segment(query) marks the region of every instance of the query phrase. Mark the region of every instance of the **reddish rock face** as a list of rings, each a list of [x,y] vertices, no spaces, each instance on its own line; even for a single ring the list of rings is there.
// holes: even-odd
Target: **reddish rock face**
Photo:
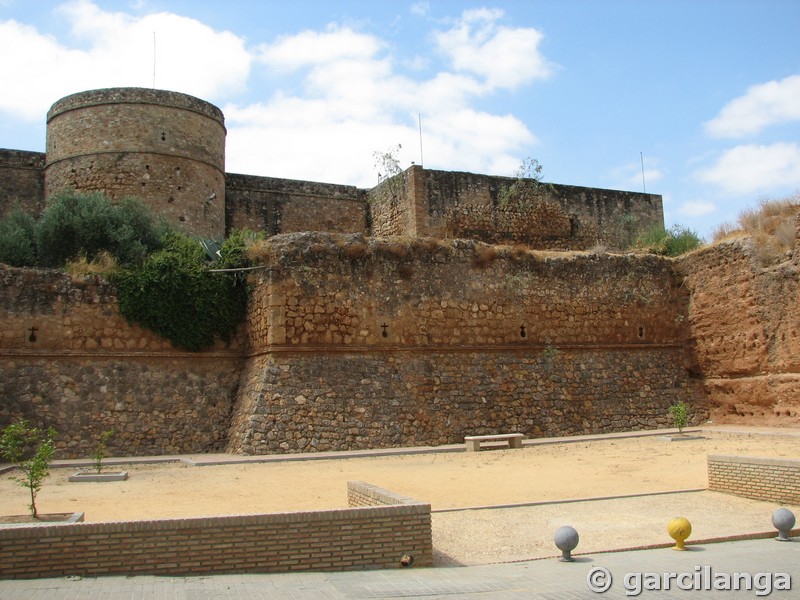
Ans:
[[[748,238],[741,238],[693,253],[676,261],[676,268],[690,294],[688,318],[691,349],[697,372],[703,376],[712,419],[716,423],[737,423],[796,426],[800,423],[800,283],[798,279],[798,251],[766,263],[760,249]]]

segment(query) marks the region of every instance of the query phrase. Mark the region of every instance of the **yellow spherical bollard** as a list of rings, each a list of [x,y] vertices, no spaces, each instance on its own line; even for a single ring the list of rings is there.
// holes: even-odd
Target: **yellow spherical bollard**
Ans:
[[[676,544],[672,549],[684,551],[686,548],[683,542],[691,535],[692,529],[691,524],[685,517],[677,517],[669,521],[667,529],[670,536],[675,540]]]

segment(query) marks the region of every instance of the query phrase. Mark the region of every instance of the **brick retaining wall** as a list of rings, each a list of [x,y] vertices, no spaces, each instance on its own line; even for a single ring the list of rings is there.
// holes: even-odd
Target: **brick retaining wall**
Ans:
[[[800,460],[740,456],[708,455],[708,469],[709,489],[753,499],[800,505]]]
[[[277,572],[319,570],[331,571],[399,567],[403,555],[412,555],[416,566],[430,566],[432,562],[431,506],[360,482],[348,482],[348,492],[358,497],[358,506],[346,509],[306,512],[106,523],[82,523],[25,528],[0,528],[0,578],[25,578],[122,574],[181,575],[214,573]],[[396,498],[396,504],[385,505],[389,498]]]

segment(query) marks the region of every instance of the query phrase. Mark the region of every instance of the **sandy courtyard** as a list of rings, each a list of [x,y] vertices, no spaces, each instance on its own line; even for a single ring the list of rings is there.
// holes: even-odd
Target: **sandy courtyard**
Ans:
[[[582,533],[579,550],[586,551],[634,546],[669,541],[660,530],[671,517],[681,514],[696,523],[694,539],[770,530],[769,516],[776,506],[709,492],[669,494],[636,499],[552,504],[524,508],[452,511],[447,509],[506,505],[707,488],[707,453],[800,458],[800,436],[741,435],[716,431],[703,433],[703,439],[672,442],[653,436],[527,446],[520,450],[436,453],[380,457],[202,466],[174,463],[126,466],[130,479],[120,483],[69,483],[75,468],[53,468],[36,501],[41,513],[84,511],[86,522],[311,510],[347,507],[346,481],[361,480],[432,504],[435,547],[439,564],[487,562],[553,555],[552,532],[563,524],[572,524]],[[0,476],[0,516],[26,513],[26,491],[11,481],[9,473]]]

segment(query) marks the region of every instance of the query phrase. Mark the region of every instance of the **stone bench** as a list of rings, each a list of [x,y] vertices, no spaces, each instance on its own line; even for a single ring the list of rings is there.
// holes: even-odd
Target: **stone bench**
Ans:
[[[495,442],[506,441],[509,448],[522,448],[522,441],[525,436],[521,433],[511,433],[507,434],[484,435],[478,436],[465,436],[466,451],[480,451],[482,442]]]

